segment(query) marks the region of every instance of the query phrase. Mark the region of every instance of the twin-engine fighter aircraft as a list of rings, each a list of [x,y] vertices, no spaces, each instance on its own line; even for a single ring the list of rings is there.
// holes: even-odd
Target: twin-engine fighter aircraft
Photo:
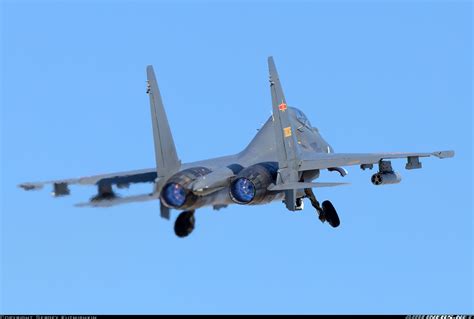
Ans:
[[[327,222],[333,227],[339,227],[340,221],[337,213],[331,202],[326,200],[320,204],[313,192],[313,188],[337,186],[346,183],[313,182],[319,177],[321,170],[336,171],[342,176],[348,174],[344,166],[359,165],[361,169],[372,169],[375,163],[379,169],[370,179],[374,185],[396,184],[401,181],[400,175],[392,170],[391,159],[403,158],[407,160],[406,169],[418,169],[422,167],[420,157],[435,156],[442,159],[454,156],[454,151],[440,151],[428,153],[334,153],[333,149],[323,138],[317,128],[313,127],[302,111],[287,104],[273,59],[269,56],[268,61],[272,102],[272,114],[247,147],[237,154],[190,163],[182,164],[177,153],[152,65],[147,67],[147,93],[150,99],[151,113],[155,152],[156,168],[138,170],[71,179],[66,179],[32,183],[18,185],[26,190],[34,190],[42,188],[46,184],[53,184],[53,196],[69,195],[69,184],[97,185],[98,193],[87,202],[75,206],[108,207],[132,202],[159,200],[161,216],[169,220],[171,208],[182,212],[177,217],[174,227],[175,234],[180,237],[188,236],[195,228],[195,210],[209,205],[216,209],[223,208],[230,204],[249,205],[259,205],[281,200],[289,211],[302,210],[304,206],[303,199],[308,198],[322,222]],[[123,188],[135,183],[153,183],[153,191],[149,194],[120,197],[115,193],[115,188]]]

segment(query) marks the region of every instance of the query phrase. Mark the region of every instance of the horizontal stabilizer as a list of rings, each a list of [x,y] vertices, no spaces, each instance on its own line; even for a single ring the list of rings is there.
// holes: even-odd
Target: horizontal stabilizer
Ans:
[[[296,182],[292,183],[288,183],[276,185],[272,184],[267,188],[269,191],[273,191],[294,190],[308,188],[334,187],[335,186],[347,185],[350,183],[341,183],[333,182],[335,183],[330,182],[326,183],[320,182]]]
[[[76,207],[110,207],[119,205],[124,204],[136,202],[141,202],[153,200],[157,200],[158,196],[154,194],[140,194],[142,195],[137,195],[125,197],[115,197],[110,199],[106,199],[94,201],[86,202],[75,204]]]

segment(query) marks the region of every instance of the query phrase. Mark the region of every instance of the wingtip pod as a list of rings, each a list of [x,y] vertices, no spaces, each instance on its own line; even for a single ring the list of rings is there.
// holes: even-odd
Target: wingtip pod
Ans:
[[[453,150],[450,150],[446,151],[440,151],[434,152],[431,154],[441,159],[447,158],[451,158],[454,157],[455,153]]]

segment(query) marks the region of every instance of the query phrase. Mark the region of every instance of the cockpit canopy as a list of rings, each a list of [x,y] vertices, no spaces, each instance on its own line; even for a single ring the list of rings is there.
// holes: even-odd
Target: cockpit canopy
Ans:
[[[300,110],[294,107],[289,107],[294,113],[296,117],[297,121],[307,128],[307,129],[312,130],[313,128],[309,120],[304,113]]]

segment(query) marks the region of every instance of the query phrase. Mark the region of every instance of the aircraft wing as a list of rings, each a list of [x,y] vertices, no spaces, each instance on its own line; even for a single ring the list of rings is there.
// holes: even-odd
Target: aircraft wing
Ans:
[[[153,169],[146,169],[122,172],[110,173],[106,174],[82,177],[36,182],[28,182],[17,185],[25,190],[37,190],[41,189],[46,185],[51,184],[53,187],[55,195],[65,195],[69,194],[68,185],[78,184],[79,185],[88,185],[109,186],[116,185],[119,187],[127,187],[129,184],[155,182],[157,175],[156,169],[152,168]]]
[[[421,157],[427,157],[434,156],[440,159],[454,157],[454,151],[436,151],[438,152],[424,153],[398,153],[396,152],[388,153],[322,153],[304,154],[301,159],[299,171],[303,171],[321,169],[325,169],[342,166],[361,165],[361,168],[370,167],[370,165],[376,164],[385,159],[393,159],[406,158],[407,160],[406,168],[409,169],[421,168],[421,164],[418,159]]]

